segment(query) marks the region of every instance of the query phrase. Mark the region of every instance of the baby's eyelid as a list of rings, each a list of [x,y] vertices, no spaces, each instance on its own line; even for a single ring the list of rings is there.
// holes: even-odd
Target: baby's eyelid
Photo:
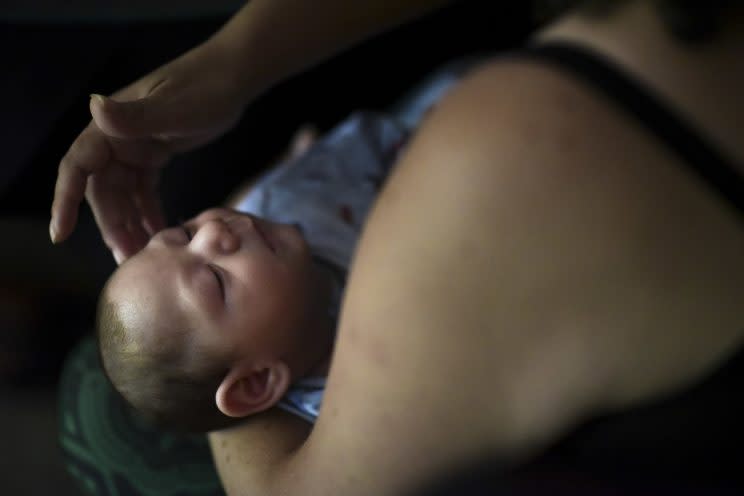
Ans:
[[[226,293],[225,289],[224,276],[220,269],[209,263],[208,266],[213,273],[216,279],[219,286],[221,297],[223,302],[226,301]]]

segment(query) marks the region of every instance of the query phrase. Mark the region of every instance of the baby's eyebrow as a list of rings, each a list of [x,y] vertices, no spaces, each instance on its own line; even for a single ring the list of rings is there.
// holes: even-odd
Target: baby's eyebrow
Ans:
[[[188,294],[187,298],[191,306],[200,311],[205,312],[210,316],[216,316],[219,308],[221,308],[224,303],[222,295],[218,295],[209,288],[205,288],[204,284],[196,282],[197,272],[204,269],[212,271],[207,265],[203,266],[196,260],[187,260],[179,269],[179,284],[181,288],[185,287]],[[218,281],[214,284],[221,284]]]

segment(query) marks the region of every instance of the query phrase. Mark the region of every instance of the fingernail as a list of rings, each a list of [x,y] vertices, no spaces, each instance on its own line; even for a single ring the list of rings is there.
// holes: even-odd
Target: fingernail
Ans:
[[[117,250],[113,250],[113,257],[114,257],[117,264],[118,265],[120,265],[122,262],[124,258],[121,253]]]
[[[103,96],[99,94],[90,94],[90,97],[91,101],[95,101],[97,104],[102,106],[104,104],[105,100]]]
[[[57,234],[56,230],[54,226],[54,221],[51,221],[49,227],[49,233],[52,243],[56,244],[57,242]]]

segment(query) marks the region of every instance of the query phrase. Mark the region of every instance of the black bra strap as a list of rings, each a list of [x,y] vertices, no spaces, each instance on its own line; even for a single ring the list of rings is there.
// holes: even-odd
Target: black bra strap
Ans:
[[[698,175],[719,192],[744,215],[744,178],[730,162],[702,137],[700,133],[676,113],[670,105],[664,103],[663,99],[631,77],[621,68],[614,64],[605,57],[587,48],[565,42],[552,42],[545,44],[533,46],[519,52],[517,56],[536,59],[569,71],[591,85],[632,114],[694,170]]]

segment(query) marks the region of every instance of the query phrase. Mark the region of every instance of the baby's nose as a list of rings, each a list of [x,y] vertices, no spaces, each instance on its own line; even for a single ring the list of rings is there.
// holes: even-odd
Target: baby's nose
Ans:
[[[228,254],[233,252],[239,248],[240,241],[236,235],[232,232],[227,224],[221,219],[214,219],[205,223],[196,235],[202,234],[205,246],[212,250],[216,250],[222,254]]]

